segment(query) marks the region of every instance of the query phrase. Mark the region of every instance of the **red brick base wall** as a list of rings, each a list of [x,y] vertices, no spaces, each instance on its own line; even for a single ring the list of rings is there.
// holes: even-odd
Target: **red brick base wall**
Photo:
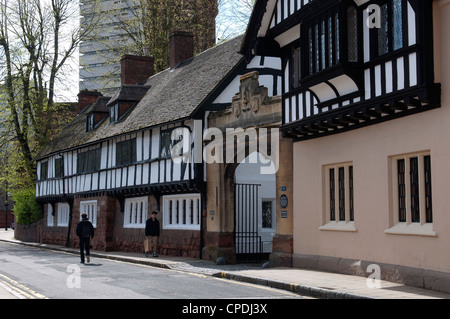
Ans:
[[[115,197],[109,196],[98,196],[100,197],[78,198],[74,199],[70,232],[70,247],[76,248],[79,244],[79,240],[76,234],[76,226],[80,219],[80,202],[90,200],[97,200],[97,225],[94,238],[91,242],[92,249],[102,251],[118,251],[144,253],[144,249],[145,229],[129,228],[124,228],[124,212],[121,211],[119,202]],[[182,230],[167,230],[161,229],[160,246],[159,252],[161,255],[182,256],[196,258],[200,258],[200,231]],[[38,242],[65,246],[69,229],[68,227],[56,227],[57,213],[57,206],[55,209],[54,226],[47,226],[48,204],[44,204],[44,217],[38,224],[36,237]],[[149,196],[148,212],[156,210],[157,204],[156,200],[153,196]],[[158,215],[161,225],[162,229],[162,216]]]
[[[165,229],[167,230],[162,230],[160,240],[160,254],[165,255],[179,256],[195,258],[200,258],[200,251],[201,247],[200,238],[200,231],[186,230],[169,230]]]

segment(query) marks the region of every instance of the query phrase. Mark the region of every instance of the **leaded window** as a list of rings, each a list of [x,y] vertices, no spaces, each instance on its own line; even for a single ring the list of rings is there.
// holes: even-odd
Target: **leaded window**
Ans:
[[[269,229],[273,228],[273,210],[274,206],[272,200],[263,200],[262,203],[262,227],[265,229]]]
[[[339,39],[339,16],[338,15],[331,17],[327,17],[320,21],[313,23],[308,29],[308,57],[309,75],[322,71],[339,63],[339,56],[340,58],[339,47],[340,42]]]
[[[338,181],[339,189],[339,220],[341,221],[345,221],[345,189],[346,191],[345,182],[345,168],[343,167],[339,167],[339,183]]]
[[[359,19],[362,19],[361,12],[356,7],[351,6],[342,10],[338,5],[333,8],[330,8],[328,12],[321,12],[320,15],[313,17],[302,24],[302,43],[301,48],[304,53],[302,66],[303,64],[302,76],[304,77],[318,73],[343,63],[350,62],[359,62]],[[345,30],[340,28],[346,28]]]
[[[396,157],[394,166],[396,179],[396,186],[395,184],[396,195],[394,199],[397,216],[397,221],[401,223],[417,223],[424,224],[433,222],[432,201],[431,172],[431,156],[428,154],[417,154],[405,156]]]
[[[296,88],[300,87],[301,73],[301,54],[300,47],[298,47],[293,49],[292,53],[292,57],[291,61],[292,65],[292,72],[291,70],[292,76],[292,88]]]
[[[77,173],[80,174],[85,173],[89,173],[100,170],[101,160],[101,147],[94,149],[79,153],[78,152],[77,167]]]
[[[404,47],[405,39],[407,34],[404,29],[404,20],[407,19],[405,7],[406,7],[406,0],[389,0],[380,6],[379,19],[379,27],[376,32],[377,36],[377,53],[379,57],[390,52],[398,50]]]
[[[46,180],[48,177],[48,161],[45,161],[40,163],[40,180]]]
[[[424,166],[425,198],[426,219],[426,223],[432,223],[433,221],[432,208],[432,196],[431,175],[431,157],[429,156],[425,156],[424,159]]]
[[[131,164],[136,163],[137,159],[136,150],[136,138],[133,138],[133,139],[120,142],[119,141],[116,145],[116,166],[123,166]]]
[[[64,177],[64,159],[62,158],[56,158],[55,161],[55,178],[60,178]]]
[[[354,189],[353,176],[354,174],[353,165],[349,164],[344,164],[340,165],[335,165],[326,167],[327,178],[326,183],[327,190],[326,199],[327,207],[326,211],[327,215],[327,221],[336,222],[343,222],[348,223],[354,221]]]
[[[389,5],[385,4],[381,6],[380,17],[380,27],[378,30],[378,55],[382,55],[388,53],[389,51],[389,29],[388,10],[388,6]]]
[[[332,167],[329,171],[329,187],[330,213],[330,220],[335,222],[336,218],[335,199],[335,169],[333,168]]]
[[[411,222],[415,223],[420,221],[420,214],[419,183],[418,158],[413,156],[410,160],[410,188],[411,194],[410,192],[411,198]]]
[[[394,50],[397,50],[403,47],[403,13],[402,0],[393,0],[393,35],[394,37],[393,42],[394,46]]]
[[[405,159],[399,159],[397,162],[397,167],[398,167],[397,171],[398,177],[398,202],[399,218],[399,222],[406,222],[406,198],[405,165]]]
[[[347,9],[347,26],[348,48],[348,62],[358,62],[358,20],[357,9],[352,6]]]

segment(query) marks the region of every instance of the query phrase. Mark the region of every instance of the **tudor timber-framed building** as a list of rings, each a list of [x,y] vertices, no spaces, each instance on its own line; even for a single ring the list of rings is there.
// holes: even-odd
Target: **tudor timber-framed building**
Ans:
[[[450,65],[447,58],[450,54],[450,39],[447,34],[450,27],[450,2],[445,0],[342,0],[257,0],[242,49],[248,58],[261,54],[281,58],[283,74],[283,135],[293,139],[294,187],[294,223],[293,266],[319,269],[370,276],[369,264],[380,265],[382,278],[449,292],[450,257],[447,253],[450,237],[447,227],[449,222],[447,196],[450,178],[448,137],[450,124]]]
[[[143,252],[144,228],[148,213],[157,209],[161,223],[160,254],[200,258],[204,247],[206,208],[206,169],[203,163],[195,162],[193,158],[188,162],[175,163],[170,155],[175,142],[170,137],[175,128],[188,128],[192,142],[190,155],[194,156],[197,149],[203,147],[203,131],[207,126],[207,117],[212,112],[223,110],[231,105],[233,97],[239,90],[241,76],[257,70],[261,84],[265,85],[270,96],[277,95],[281,86],[280,64],[277,59],[256,57],[247,63],[239,51],[243,36],[237,37],[193,57],[193,51],[186,55],[186,48],[192,47],[192,34],[177,31],[172,34],[171,68],[153,75],[153,59],[149,57],[123,56],[122,61],[122,87],[111,97],[104,97],[98,92],[81,91],[79,95],[80,113],[37,157],[36,199],[41,205],[43,212],[38,238],[39,242],[73,246],[78,245],[74,227],[80,218],[81,211],[87,212],[96,229],[96,235],[92,242],[93,248],[99,250],[115,250]]]

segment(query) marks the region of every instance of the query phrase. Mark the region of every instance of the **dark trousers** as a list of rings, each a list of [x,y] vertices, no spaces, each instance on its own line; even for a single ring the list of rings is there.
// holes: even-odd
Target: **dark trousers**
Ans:
[[[86,251],[86,256],[90,256],[90,237],[85,238],[81,237],[80,238],[80,250],[81,262],[85,263],[85,256],[84,251]]]

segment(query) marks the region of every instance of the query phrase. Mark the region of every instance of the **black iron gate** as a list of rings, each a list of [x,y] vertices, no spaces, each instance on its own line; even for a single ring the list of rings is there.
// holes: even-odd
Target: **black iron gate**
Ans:
[[[261,262],[264,258],[261,235],[259,237],[258,224],[259,188],[262,186],[258,184],[235,184],[235,245],[237,261],[241,263],[246,262]]]

